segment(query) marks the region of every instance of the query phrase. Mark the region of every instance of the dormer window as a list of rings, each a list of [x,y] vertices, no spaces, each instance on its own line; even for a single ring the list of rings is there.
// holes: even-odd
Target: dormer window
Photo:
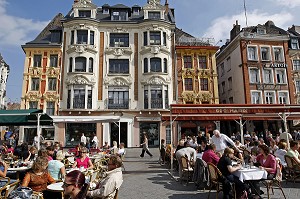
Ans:
[[[153,11],[149,11],[148,14],[148,19],[155,19],[156,20],[161,19],[161,13],[156,11],[155,12]]]
[[[126,21],[127,19],[127,11],[113,11],[112,14],[112,20],[115,21]]]
[[[133,8],[132,12],[134,16],[135,15],[139,15],[140,10],[138,9],[140,8]]]
[[[109,14],[109,8],[103,8],[103,14]]]
[[[266,34],[266,30],[263,28],[257,28],[257,34]]]
[[[91,11],[89,10],[79,10],[78,13],[78,17],[82,17],[91,18]]]

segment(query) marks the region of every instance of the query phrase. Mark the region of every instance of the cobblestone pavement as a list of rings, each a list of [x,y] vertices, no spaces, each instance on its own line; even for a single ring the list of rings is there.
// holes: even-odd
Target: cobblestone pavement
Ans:
[[[119,194],[119,199],[154,199],[158,198],[181,199],[208,198],[208,191],[197,190],[195,185],[192,183],[187,184],[189,185],[184,185],[179,182],[175,181],[169,174],[167,169],[163,166],[158,163],[158,157],[159,153],[157,148],[150,149],[151,153],[154,155],[151,159],[146,153],[144,158],[139,158],[140,153],[142,149],[136,148],[126,149],[126,155],[124,163],[125,167],[123,174],[124,181],[120,189]],[[284,193],[288,199],[299,199],[300,195],[300,182],[292,183],[281,182],[284,189]],[[274,189],[274,194],[269,198],[279,199],[284,198],[279,189]],[[214,190],[211,194],[210,198],[216,198]],[[222,193],[220,193],[218,198],[222,198]],[[262,187],[262,190],[266,193],[266,189]],[[262,197],[267,198],[265,193]]]

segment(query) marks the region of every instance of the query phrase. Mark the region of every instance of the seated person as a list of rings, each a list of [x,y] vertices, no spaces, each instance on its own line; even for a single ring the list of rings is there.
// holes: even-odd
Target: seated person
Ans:
[[[86,147],[83,147],[79,153],[79,158],[77,158],[72,166],[72,168],[76,168],[74,167],[80,168],[82,167],[86,169],[92,169],[93,167],[93,165],[90,159],[87,155],[88,150],[87,149]]]
[[[122,159],[118,156],[110,156],[108,163],[108,169],[107,176],[98,183],[100,184],[97,185],[95,190],[87,192],[87,196],[91,198],[114,198],[117,190],[119,190],[119,189],[123,182],[122,172],[121,168],[122,164]]]
[[[208,147],[208,151],[207,149],[203,154],[202,159],[207,163],[211,163],[215,165],[217,165],[217,163],[218,163],[220,159],[218,155],[215,152],[216,148],[215,144],[211,144],[206,147]]]
[[[14,152],[14,148],[12,147],[13,146],[8,144],[7,147],[7,153],[9,153],[13,154]]]
[[[38,153],[38,157],[43,157],[47,158],[48,162],[49,161],[53,158],[51,157],[49,157],[49,155],[48,150],[47,150],[44,148],[43,148],[39,150]]]
[[[285,167],[288,164],[286,164],[284,156],[287,154],[287,143],[285,142],[279,142],[278,145],[279,149],[276,150],[274,154],[276,157],[280,159],[281,164]]]
[[[22,183],[22,186],[26,187],[30,187],[33,191],[42,192],[46,191],[47,189],[47,185],[55,182],[55,181],[48,172],[47,168],[48,166],[48,162],[47,158],[43,157],[37,157],[32,166],[32,170],[26,173]]]
[[[225,148],[223,156],[220,159],[217,165],[218,168],[224,177],[223,188],[223,193],[224,199],[228,199],[231,198],[230,193],[231,188],[230,183],[235,183],[235,186],[237,197],[241,196],[244,190],[246,190],[246,187],[243,182],[242,182],[237,178],[239,177],[234,176],[232,173],[242,168],[241,164],[235,165],[237,166],[232,166],[232,160],[234,156],[234,150],[228,147],[226,148]]]
[[[72,199],[82,199],[86,198],[86,194],[88,190],[89,186],[85,181],[85,175],[81,172],[77,170],[76,170],[69,172],[66,176],[63,185],[64,192],[63,192],[65,196],[69,196]]]
[[[107,141],[105,141],[105,144],[103,146],[103,150],[106,150],[110,148],[110,146],[109,146]]]
[[[32,146],[31,148],[30,146],[29,155],[24,161],[26,162],[33,161],[35,158],[37,151],[36,147],[34,146]]]
[[[298,149],[299,151],[299,145],[297,141],[291,141],[290,144],[290,148],[287,153],[286,155],[288,155],[290,157],[294,158],[299,165],[300,163],[300,159]]]
[[[202,140],[200,144],[197,149],[198,153],[200,153],[205,152],[208,148],[207,141],[206,140]]]
[[[64,177],[66,173],[65,169],[65,165],[62,162],[62,161],[64,158],[65,157],[62,151],[61,150],[57,152],[56,156],[56,160],[50,160],[48,163],[48,171],[50,174],[55,180],[64,179]]]
[[[122,141],[120,144],[120,147],[117,153],[120,157],[121,156],[125,153],[125,148],[124,147],[125,145]]]
[[[53,160],[54,150],[54,146],[50,146],[46,147],[46,148],[48,155],[48,161]]]
[[[116,145],[118,145],[116,141],[113,141],[113,146],[114,147],[110,148],[110,154],[113,155],[117,154],[118,152],[118,146]]]
[[[8,167],[6,163],[4,161],[0,161],[0,177],[6,177]],[[7,182],[7,180],[3,179],[5,180],[0,180],[0,188],[4,186]]]

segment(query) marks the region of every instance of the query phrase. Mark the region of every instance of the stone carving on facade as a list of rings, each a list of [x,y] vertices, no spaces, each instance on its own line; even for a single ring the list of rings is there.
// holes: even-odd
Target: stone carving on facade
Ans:
[[[105,77],[103,82],[106,88],[108,88],[108,86],[126,86],[130,87],[130,86],[132,83],[132,77],[126,77],[128,78],[122,77]]]
[[[148,0],[148,4],[142,8],[145,9],[143,10],[148,9],[155,10],[159,9],[163,9],[163,7],[160,3],[160,0]]]
[[[210,101],[212,97],[211,93],[200,93],[199,95],[200,101],[205,102]]]
[[[89,25],[81,23],[82,24],[78,24],[71,26],[66,26],[66,28],[69,28],[71,30],[76,30],[81,29],[88,30],[86,29],[95,30],[96,32],[97,29],[98,28],[92,25]]]
[[[145,79],[141,81],[141,84],[146,85],[166,85],[171,83],[171,78],[169,77],[165,78],[161,76],[153,76],[148,79]]]
[[[72,45],[69,45],[68,48],[67,53],[69,54],[75,52],[79,54],[81,54],[85,52],[89,52],[93,54],[96,54],[97,52],[97,46],[93,45],[83,44],[76,44]]]
[[[120,33],[128,33],[129,32],[128,29],[126,29],[122,27],[116,27],[114,28],[109,30],[109,32]]]
[[[29,68],[29,75],[33,77],[41,77],[43,72],[42,70],[44,70],[42,68],[34,67],[33,68]]]
[[[181,72],[182,75],[185,79],[185,77],[189,77],[196,76],[196,73],[194,69],[192,69],[186,68],[188,69],[183,69]]]
[[[43,94],[43,98],[47,101],[55,101],[59,100],[59,96],[60,98],[59,94],[58,94],[55,92],[47,92]]]
[[[92,0],[79,0],[78,2],[74,3],[72,7],[75,8],[96,8],[96,7],[93,3],[92,5]]]
[[[124,47],[108,47],[108,49],[107,47],[105,51],[106,53],[107,54],[111,54],[116,56],[131,55],[133,52],[131,48],[132,47],[126,47],[128,48]]]
[[[160,46],[151,46],[151,53],[156,54],[160,53]]]
[[[90,78],[90,81],[86,76],[82,75],[77,75],[70,77],[66,78],[66,84],[69,85],[90,85],[94,86],[96,83],[95,79],[94,77]]]
[[[42,95],[37,91],[31,91],[27,93],[24,98],[29,101],[37,101],[41,99],[42,97]]]
[[[197,69],[196,73],[198,73],[199,77],[204,78],[202,77],[209,78],[211,75],[209,70],[202,70],[204,69],[199,70]]]
[[[163,46],[152,45],[148,46],[142,46],[141,49],[140,54],[143,55],[149,53],[155,54],[162,53],[166,55],[170,55],[171,53],[168,47],[167,46]]]
[[[197,98],[197,94],[196,94],[192,92],[183,92],[185,93],[181,93],[183,94],[181,95],[184,101],[187,102],[194,102]]]
[[[50,69],[49,67],[46,73],[48,77],[58,77],[60,74],[60,69],[59,68],[55,68],[51,67]]]

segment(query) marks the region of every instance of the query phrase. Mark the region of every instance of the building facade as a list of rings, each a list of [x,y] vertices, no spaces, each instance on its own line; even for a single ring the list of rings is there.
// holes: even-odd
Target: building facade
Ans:
[[[37,37],[32,41],[21,46],[25,54],[25,60],[23,77],[23,81],[21,101],[21,109],[41,109],[50,116],[58,115],[59,107],[59,98],[61,78],[62,58],[62,40],[61,36],[62,28],[61,20],[63,19],[63,14],[57,14]],[[20,140],[32,143],[33,139],[37,132],[36,127],[20,127],[19,137],[20,135]],[[42,136],[48,140],[60,140],[55,132],[53,126],[42,126],[41,128]]]
[[[1,54],[0,55],[0,109],[6,109],[6,94],[7,80],[9,75],[10,69],[9,65],[7,64]]]
[[[219,104],[217,71],[216,68],[216,60],[215,55],[219,47],[215,46],[207,39],[202,39],[196,38],[179,29],[176,29],[176,69],[177,75],[175,80],[177,84],[177,104]],[[215,129],[216,125],[213,121],[178,121],[177,126],[178,138],[196,135],[200,131],[209,132]]]
[[[290,57],[288,52],[289,48],[289,35],[286,31],[278,27],[272,21],[268,21],[262,25],[252,26],[241,29],[237,21],[230,33],[231,38],[220,50],[217,56],[217,66],[219,82],[219,89],[220,103],[225,104],[295,104],[295,99]],[[282,130],[283,126],[281,121],[262,121],[256,122],[248,120],[244,128],[250,132],[269,130],[275,133]],[[234,127],[235,122],[223,126],[223,131],[234,133],[237,131]]]

